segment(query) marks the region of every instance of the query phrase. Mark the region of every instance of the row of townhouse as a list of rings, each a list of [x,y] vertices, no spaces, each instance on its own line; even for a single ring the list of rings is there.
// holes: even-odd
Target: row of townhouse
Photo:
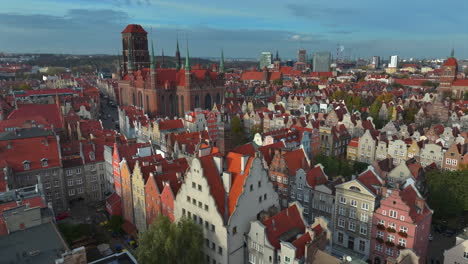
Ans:
[[[429,208],[422,196],[414,185],[414,181],[410,180],[400,183],[391,183],[384,181],[373,169],[369,169],[355,179],[336,186],[336,191],[333,226],[334,230],[333,237],[335,251],[345,255],[350,251],[363,259],[369,259],[374,263],[384,263],[397,259],[402,249],[411,249],[419,258],[419,263],[426,263],[428,240],[433,211]]]
[[[68,145],[61,146],[60,138],[53,131],[39,128],[31,128],[27,129],[20,129],[10,132],[0,133],[0,139],[1,149],[0,154],[1,166],[1,191],[21,188],[41,183],[46,201],[54,209],[55,214],[68,210],[71,201],[83,198],[90,202],[102,201],[104,194],[105,173],[102,146],[89,142],[77,142],[72,155],[67,153]]]
[[[468,149],[465,137],[460,135],[456,137],[452,136],[450,140],[443,142],[439,139],[433,140],[430,133],[423,136],[410,137],[401,139],[394,137],[388,137],[387,134],[374,130],[366,130],[362,136],[354,139],[348,144],[347,157],[350,160],[354,160],[371,164],[375,161],[380,161],[391,157],[394,165],[397,165],[411,159],[417,159],[424,168],[434,162],[438,168],[449,170],[455,170],[462,169],[464,164],[468,163]],[[446,142],[452,142],[449,144]]]

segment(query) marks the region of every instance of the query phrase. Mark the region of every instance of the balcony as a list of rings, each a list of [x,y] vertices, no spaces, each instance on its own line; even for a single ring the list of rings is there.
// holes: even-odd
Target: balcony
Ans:
[[[386,230],[390,233],[394,233],[397,231],[391,227],[387,227],[388,228]]]
[[[395,246],[394,242],[388,241],[385,242],[385,243],[387,247],[394,247]]]
[[[407,238],[408,236],[409,235],[405,232],[399,231],[398,234],[402,237]]]

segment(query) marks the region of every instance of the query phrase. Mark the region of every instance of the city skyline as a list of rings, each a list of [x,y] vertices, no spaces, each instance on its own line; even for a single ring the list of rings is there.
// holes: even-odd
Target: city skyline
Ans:
[[[468,40],[467,31],[461,20],[466,9],[453,6],[463,6],[462,0],[453,0],[448,3],[414,1],[410,3],[399,1],[378,4],[368,0],[361,0],[351,3],[339,1],[317,1],[313,3],[302,1],[284,3],[279,1],[239,1],[235,3],[216,3],[216,7],[209,1],[179,1],[175,2],[150,0],[107,0],[98,2],[87,0],[64,1],[60,0],[43,0],[40,6],[31,0],[4,4],[0,16],[0,40],[3,52],[24,53],[116,54],[120,49],[120,33],[128,23],[141,24],[153,37],[158,55],[163,48],[166,55],[174,55],[176,38],[189,41],[191,55],[198,57],[216,57],[223,47],[226,57],[245,57],[258,58],[261,51],[279,51],[281,58],[295,58],[299,48],[306,49],[309,54],[318,51],[330,51],[335,56],[338,43],[345,46],[343,56],[352,57],[388,56],[396,54],[405,57],[446,58],[453,46],[456,51],[456,56],[462,59],[468,57],[468,48],[462,45]]]

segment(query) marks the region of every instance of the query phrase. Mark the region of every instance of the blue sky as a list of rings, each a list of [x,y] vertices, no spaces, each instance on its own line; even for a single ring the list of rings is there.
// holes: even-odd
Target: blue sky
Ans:
[[[184,43],[189,39],[191,56],[218,56],[222,47],[227,57],[257,57],[261,51],[279,51],[280,57],[295,57],[299,48],[304,48],[309,52],[329,50],[335,54],[338,43],[345,47],[344,56],[356,57],[383,56],[398,54],[404,57],[446,57],[454,46],[457,58],[468,58],[468,29],[466,19],[468,0],[394,0],[390,1],[374,0],[306,0],[302,1],[282,0],[238,0],[234,1],[190,0],[20,0],[12,1],[0,0],[0,51],[13,52],[41,52],[87,54],[102,53],[117,54],[120,48],[120,33],[128,23],[142,24],[148,32],[152,32],[153,38],[159,54],[163,48],[166,54],[173,55],[177,36]]]

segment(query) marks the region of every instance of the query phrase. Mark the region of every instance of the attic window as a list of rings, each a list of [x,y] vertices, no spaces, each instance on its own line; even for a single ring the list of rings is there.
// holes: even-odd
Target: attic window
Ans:
[[[23,162],[24,170],[29,170],[30,168],[30,161],[26,160],[24,161]]]
[[[43,167],[47,167],[48,165],[48,159],[45,158],[41,159],[42,168]]]
[[[350,190],[352,190],[360,192],[361,191],[358,187],[352,186],[351,185]]]
[[[90,152],[89,154],[90,160],[95,160],[95,153],[94,152]]]

